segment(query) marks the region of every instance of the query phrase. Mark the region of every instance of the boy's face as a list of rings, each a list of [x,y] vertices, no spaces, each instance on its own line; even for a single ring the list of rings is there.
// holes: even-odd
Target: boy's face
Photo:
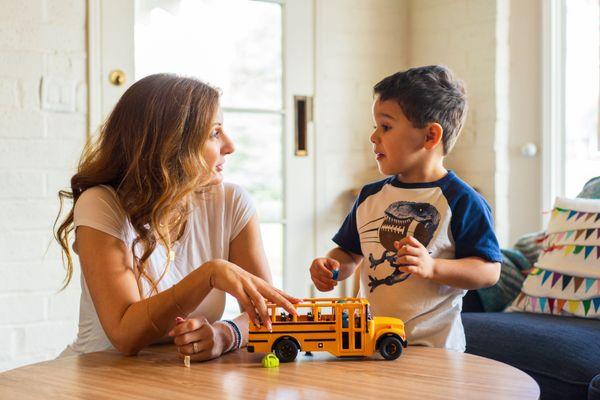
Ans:
[[[422,165],[421,161],[426,151],[424,147],[427,135],[427,128],[415,128],[405,115],[397,102],[393,100],[380,101],[377,95],[373,104],[374,131],[370,137],[380,172],[385,175],[395,175],[413,172]]]

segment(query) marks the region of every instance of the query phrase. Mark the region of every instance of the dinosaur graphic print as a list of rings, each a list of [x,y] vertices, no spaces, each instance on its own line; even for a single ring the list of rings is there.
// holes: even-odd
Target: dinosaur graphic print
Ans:
[[[390,274],[381,279],[369,274],[369,285],[371,293],[381,285],[392,286],[409,278],[411,274],[400,270],[401,264],[396,263],[396,250],[394,246],[394,241],[399,241],[407,236],[413,236],[427,248],[440,222],[440,214],[434,206],[428,203],[399,201],[389,205],[384,212],[384,216],[371,220],[359,228],[361,243],[379,243],[384,249],[380,257],[376,258],[373,253],[369,253],[368,257],[370,269],[376,270],[379,265],[387,263],[392,269]]]

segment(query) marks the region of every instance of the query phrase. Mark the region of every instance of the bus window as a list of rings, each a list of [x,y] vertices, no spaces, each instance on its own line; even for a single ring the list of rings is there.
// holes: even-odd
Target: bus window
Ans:
[[[280,322],[293,321],[293,315],[291,314],[286,313],[283,309],[278,309],[279,313],[277,314],[276,315],[275,322]]]
[[[345,331],[343,331],[342,334],[342,349],[349,349],[349,332]]]
[[[314,321],[319,319],[316,319],[318,314],[320,313],[316,310],[318,309],[313,309],[315,310],[308,311],[307,314],[307,320],[310,321]]]
[[[302,306],[296,308],[298,316],[297,319],[299,321],[314,321],[314,316],[312,310],[312,306],[308,307],[309,306]]]
[[[342,328],[348,328],[349,326],[349,316],[348,318],[349,310],[347,309],[343,309],[342,312]]]
[[[361,317],[360,313],[358,309],[355,309],[354,312],[354,318],[355,328],[361,328]]]
[[[335,321],[335,315],[334,315],[332,307],[320,307],[320,311],[318,313],[318,320],[321,321]]]
[[[360,332],[355,332],[354,337],[355,335],[355,349],[361,349],[362,347],[362,343],[361,341],[362,337],[362,333]]]

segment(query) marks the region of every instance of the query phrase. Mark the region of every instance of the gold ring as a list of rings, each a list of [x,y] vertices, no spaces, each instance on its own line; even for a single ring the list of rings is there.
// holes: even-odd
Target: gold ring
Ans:
[[[193,342],[193,351],[194,353],[198,353],[199,351],[198,346],[198,342]]]

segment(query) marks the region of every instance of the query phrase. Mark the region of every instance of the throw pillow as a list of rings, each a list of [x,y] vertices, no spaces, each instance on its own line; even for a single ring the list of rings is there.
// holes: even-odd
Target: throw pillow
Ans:
[[[507,311],[522,311],[593,318],[600,318],[600,200],[557,198],[542,244],[542,251],[534,268],[524,282],[521,292]]]

